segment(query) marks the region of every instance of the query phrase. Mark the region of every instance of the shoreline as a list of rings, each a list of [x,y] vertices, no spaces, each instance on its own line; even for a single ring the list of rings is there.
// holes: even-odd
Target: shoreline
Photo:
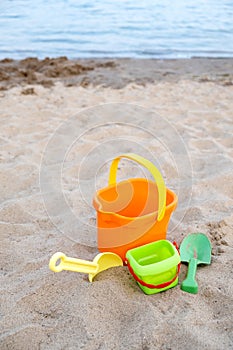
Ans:
[[[155,84],[160,81],[175,82],[182,80],[191,80],[199,82],[211,82],[225,86],[233,85],[233,58],[202,58],[180,59],[134,59],[128,58],[98,59],[69,59],[65,57],[39,59],[34,57],[29,57],[22,60],[15,60],[8,58],[0,60],[0,90],[5,90],[20,85],[32,85],[39,84],[47,88],[51,87],[57,82],[62,82],[66,87],[77,86],[86,87],[90,85],[94,86],[111,87],[114,89],[120,89],[131,83],[135,83],[138,85],[145,85],[149,83]]]

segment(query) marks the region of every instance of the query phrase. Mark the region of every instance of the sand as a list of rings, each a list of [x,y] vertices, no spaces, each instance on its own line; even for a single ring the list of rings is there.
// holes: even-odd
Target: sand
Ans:
[[[55,60],[28,59],[17,63],[8,59],[0,62],[1,82],[0,100],[1,120],[0,216],[1,238],[1,344],[0,349],[128,349],[132,350],[171,349],[233,349],[232,319],[233,291],[232,285],[233,247],[233,136],[233,60],[202,59],[173,61],[139,60],[92,60],[72,61],[62,58]],[[96,245],[95,212],[90,202],[95,190],[106,185],[110,160],[116,155],[128,151],[139,153],[152,160],[160,167],[168,187],[179,195],[179,205],[170,223],[167,238],[180,244],[184,236],[192,232],[204,232],[212,242],[212,262],[210,266],[198,267],[197,276],[199,291],[197,295],[182,292],[179,285],[163,293],[147,296],[139,288],[126,267],[119,267],[100,273],[91,285],[86,275],[70,272],[52,273],[47,265],[53,253],[61,251],[70,256],[91,260],[98,252]],[[135,175],[149,175],[141,168],[125,160],[120,163],[119,179]],[[182,265],[179,284],[184,279],[187,267]]]

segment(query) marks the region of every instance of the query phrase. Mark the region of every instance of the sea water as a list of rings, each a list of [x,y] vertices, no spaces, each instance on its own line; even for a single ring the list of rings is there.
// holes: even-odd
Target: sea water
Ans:
[[[103,0],[99,1],[89,0],[39,0],[35,1],[23,0],[2,1],[0,3],[0,58],[9,57],[19,59],[31,56],[42,58],[48,57],[66,56],[70,58],[103,57],[170,58],[207,57],[233,57],[233,0],[163,0],[159,1],[155,0],[136,1],[132,0]]]

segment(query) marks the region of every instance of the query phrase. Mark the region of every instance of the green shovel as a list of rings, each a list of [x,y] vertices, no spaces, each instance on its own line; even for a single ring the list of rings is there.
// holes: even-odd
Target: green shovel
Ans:
[[[195,294],[198,292],[198,285],[195,279],[196,270],[198,264],[211,264],[211,244],[208,238],[205,234],[201,233],[193,233],[185,237],[180,246],[180,254],[182,262],[188,262],[188,271],[186,279],[181,283],[181,289],[187,292]]]

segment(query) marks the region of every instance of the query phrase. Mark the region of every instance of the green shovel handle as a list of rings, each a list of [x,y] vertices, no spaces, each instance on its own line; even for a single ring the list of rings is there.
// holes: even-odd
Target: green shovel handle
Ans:
[[[181,289],[185,291],[193,294],[197,294],[198,290],[198,285],[195,279],[195,277],[197,266],[198,260],[195,258],[191,258],[189,262],[188,269],[188,271],[186,279],[182,282],[181,287]]]

